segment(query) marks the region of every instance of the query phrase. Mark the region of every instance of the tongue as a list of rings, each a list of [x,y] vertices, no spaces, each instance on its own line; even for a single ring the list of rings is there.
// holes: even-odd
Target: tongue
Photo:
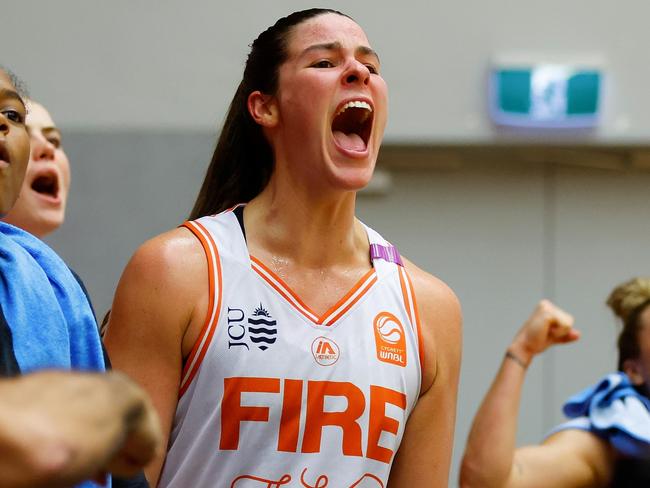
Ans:
[[[337,131],[333,131],[334,138],[339,146],[347,150],[356,151],[363,151],[366,149],[366,145],[362,138],[358,134],[354,133],[346,134],[344,132],[336,130]]]

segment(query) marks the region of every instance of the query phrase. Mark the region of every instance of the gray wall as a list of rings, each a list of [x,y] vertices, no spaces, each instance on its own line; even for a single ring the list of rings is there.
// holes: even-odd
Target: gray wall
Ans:
[[[248,44],[279,16],[306,6],[298,0],[221,2],[213,0],[56,0],[1,0],[4,38],[0,62],[11,66],[29,81],[36,97],[47,103],[64,127],[159,128],[211,128],[218,125],[240,75]],[[391,141],[469,141],[511,138],[491,127],[486,117],[486,69],[495,56],[517,53],[528,59],[580,60],[596,56],[602,59],[608,72],[602,129],[579,136],[586,140],[635,142],[644,139],[650,125],[650,113],[643,102],[650,73],[647,57],[649,4],[646,0],[578,0],[566,1],[500,0],[379,2],[370,0],[347,2],[332,0],[327,5],[344,10],[360,22],[383,61],[382,71],[391,89],[391,115],[387,135]]]
[[[100,315],[110,306],[114,287],[130,255],[145,239],[181,223],[190,209],[212,149],[213,140],[240,74],[249,41],[281,14],[303,7],[303,1],[242,1],[227,5],[216,1],[124,0],[58,0],[54,2],[0,0],[4,39],[0,60],[28,80],[35,98],[46,104],[64,130],[65,146],[73,165],[73,182],[67,223],[48,240],[86,281]],[[462,301],[465,319],[465,341],[452,486],[471,419],[509,340],[540,297],[547,296],[573,312],[585,334],[580,343],[550,352],[532,366],[521,413],[520,442],[536,442],[558,420],[562,399],[615,366],[614,322],[602,303],[613,285],[636,274],[649,274],[647,263],[650,173],[589,168],[589,153],[580,157],[587,167],[560,166],[548,163],[475,159],[447,166],[425,149],[418,152],[420,170],[394,169],[392,189],[385,195],[359,197],[359,216],[399,246],[404,255],[451,284]],[[387,141],[434,144],[500,144],[506,141],[577,142],[596,145],[643,143],[650,128],[646,90],[650,67],[645,63],[650,5],[646,0],[507,1],[360,2],[329,2],[357,18],[380,53],[391,94],[391,112]],[[600,55],[608,69],[603,125],[597,130],[567,135],[497,131],[486,118],[485,75],[491,57],[513,51],[568,59]]]
[[[72,181],[65,224],[46,239],[83,278],[93,299],[100,320],[104,313],[110,306],[115,286],[128,260],[137,247],[147,239],[181,224],[188,216],[211,155],[214,136],[209,134],[181,133],[169,131],[153,132],[67,132],[64,137],[65,148],[72,165]]]

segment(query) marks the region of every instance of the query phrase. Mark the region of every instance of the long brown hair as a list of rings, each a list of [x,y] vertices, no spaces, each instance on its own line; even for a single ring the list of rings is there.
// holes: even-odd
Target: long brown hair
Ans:
[[[227,209],[238,203],[248,202],[262,191],[270,179],[274,166],[272,150],[259,125],[252,119],[247,107],[248,96],[254,91],[258,90],[263,93],[273,95],[277,92],[279,67],[287,58],[287,39],[293,27],[310,18],[329,13],[347,16],[338,11],[329,9],[314,8],[293,13],[280,19],[272,26],[260,34],[253,43],[245,65],[243,77],[232,100],[202,185],[189,218],[193,220],[206,215],[211,215]]]

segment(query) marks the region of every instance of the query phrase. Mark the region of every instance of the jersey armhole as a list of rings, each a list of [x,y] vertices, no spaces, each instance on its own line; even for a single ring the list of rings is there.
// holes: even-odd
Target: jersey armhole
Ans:
[[[217,327],[221,307],[222,295],[222,275],[220,259],[217,247],[212,237],[207,229],[197,221],[187,221],[181,225],[194,234],[201,244],[205,253],[208,267],[208,291],[209,301],[204,324],[183,367],[179,395],[179,399],[186,392],[195,376],[208,349]]]
[[[423,343],[420,318],[415,295],[412,283],[408,274],[403,266],[399,266],[399,277],[404,303],[412,329],[416,332],[418,349],[418,354],[420,362],[421,374],[424,370],[425,364],[424,346]]]

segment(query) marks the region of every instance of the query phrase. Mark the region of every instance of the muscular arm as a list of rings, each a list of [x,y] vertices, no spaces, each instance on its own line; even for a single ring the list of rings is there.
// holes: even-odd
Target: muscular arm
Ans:
[[[114,368],[123,371],[138,382],[150,395],[161,420],[164,446],[167,445],[177,403],[183,359],[193,344],[193,338],[204,317],[206,308],[201,299],[207,292],[207,271],[203,251],[199,243],[189,231],[183,228],[174,230],[145,243],[135,254],[125,269],[117,289],[105,337],[105,343]],[[162,452],[145,470],[148,482],[156,487],[166,452]]]
[[[579,333],[572,328],[573,318],[547,301],[542,301],[519,332],[509,347],[498,372],[476,415],[470,432],[461,468],[460,485],[464,488],[500,488],[515,487],[530,488],[540,486],[574,487],[603,486],[612,463],[607,445],[591,434],[578,431],[566,431],[552,436],[541,445],[516,449],[517,422],[521,393],[527,367],[535,356],[554,344],[570,342],[578,339]]]
[[[424,348],[424,365],[421,395],[409,418],[401,444],[392,468],[389,483],[390,488],[447,487],[453,442],[461,349],[461,317],[460,306],[453,292],[442,282],[407,262],[407,270],[412,279],[422,326],[422,337]]]
[[[160,430],[155,413],[144,393],[123,375],[117,373],[91,374],[64,372],[41,372],[10,380],[0,381],[0,485],[7,488],[28,487],[32,488],[70,486],[85,479],[101,478],[104,473],[111,471],[118,475],[132,476],[148,462],[160,447]]]

